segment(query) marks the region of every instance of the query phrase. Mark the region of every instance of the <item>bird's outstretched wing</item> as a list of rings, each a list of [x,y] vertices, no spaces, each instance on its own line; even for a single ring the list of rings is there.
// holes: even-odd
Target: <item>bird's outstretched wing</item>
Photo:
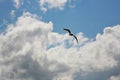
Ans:
[[[68,29],[64,29],[64,30],[69,32],[70,35],[71,33],[72,32]]]
[[[70,30],[68,29],[63,29],[68,32],[70,36],[73,36],[76,40],[78,44],[78,40],[76,36],[72,34]]]
[[[76,36],[74,35],[73,36],[76,40],[78,44],[78,40]]]

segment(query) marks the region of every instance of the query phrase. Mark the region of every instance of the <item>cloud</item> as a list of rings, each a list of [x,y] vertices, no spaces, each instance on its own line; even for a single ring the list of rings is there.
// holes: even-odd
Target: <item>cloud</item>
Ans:
[[[12,19],[13,18],[15,17],[15,10],[11,10],[10,14]]]
[[[13,0],[14,3],[14,6],[16,9],[19,9],[21,6],[24,5],[25,2],[27,6],[29,6],[31,8],[32,7],[33,8],[33,7],[36,9],[37,9],[37,7],[40,7],[40,10],[44,12],[46,12],[47,10],[50,10],[50,9],[58,9],[58,10],[63,10],[65,8],[66,4],[69,8],[75,8],[76,6],[74,2],[76,2],[76,0],[36,0],[36,2],[34,3],[32,1],[27,1],[27,3],[24,0]],[[30,4],[31,6],[29,6]],[[37,5],[36,7],[35,5]],[[27,9],[27,7],[26,8]],[[25,6],[24,6],[25,7]],[[35,6],[35,7],[34,6]]]
[[[112,76],[109,80],[120,80],[120,75],[116,76]]]
[[[22,4],[23,6],[23,0],[14,0],[14,4],[15,8],[17,8],[18,9]]]
[[[119,66],[120,68],[120,58],[119,60],[120,54],[120,25],[118,25],[111,27],[106,27],[104,30],[103,34],[97,34],[96,39],[94,41],[86,37],[83,36],[85,35],[81,32],[75,35],[78,37],[79,43],[80,44],[77,44],[73,37],[68,36],[68,34],[60,34],[56,32],[52,32],[53,28],[53,23],[51,22],[43,22],[37,15],[29,13],[30,12],[26,12],[20,17],[19,17],[15,24],[9,24],[8,27],[4,33],[1,33],[0,38],[0,78],[3,80],[56,80],[110,80],[115,80],[119,79],[120,71]]]
[[[76,6],[75,2],[77,2],[77,0],[69,0],[68,3],[68,7],[71,8],[76,8]],[[80,1],[81,1],[82,0],[80,0]],[[79,2],[79,1],[78,0],[78,2]]]
[[[57,8],[61,10],[63,10],[63,9],[65,5],[68,1],[69,0],[39,0],[39,3],[42,11],[45,11],[43,12],[47,11],[47,9]]]

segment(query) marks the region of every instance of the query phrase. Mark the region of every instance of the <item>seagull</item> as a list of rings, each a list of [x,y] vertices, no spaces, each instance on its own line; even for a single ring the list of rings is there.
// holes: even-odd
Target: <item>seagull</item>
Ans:
[[[74,34],[73,35],[69,29],[63,29],[69,33],[69,36],[73,36],[76,40],[78,44],[78,40],[77,38]]]

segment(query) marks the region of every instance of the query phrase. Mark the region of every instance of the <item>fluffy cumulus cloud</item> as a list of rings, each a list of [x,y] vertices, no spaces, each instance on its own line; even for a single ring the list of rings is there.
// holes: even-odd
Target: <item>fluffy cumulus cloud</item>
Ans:
[[[84,36],[81,32],[75,35],[78,37],[79,43],[78,45],[75,40],[66,33],[65,34],[61,34],[54,32],[52,32],[53,27],[53,23],[51,22],[44,22],[41,20],[35,15],[26,12],[20,17],[19,17],[15,24],[9,24],[7,29],[6,32],[0,34],[0,79],[3,80],[118,80],[120,79],[119,75],[120,75],[120,45],[120,25],[118,25],[111,27],[106,27],[104,30],[103,34],[97,34],[96,39],[97,40],[92,40]]]

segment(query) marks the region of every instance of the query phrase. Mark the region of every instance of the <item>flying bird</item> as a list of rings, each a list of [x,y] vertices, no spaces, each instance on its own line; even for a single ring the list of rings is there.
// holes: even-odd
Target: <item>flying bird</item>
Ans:
[[[73,35],[69,29],[63,29],[69,33],[69,36],[73,36],[76,40],[78,44],[78,40],[77,38],[74,34]]]

